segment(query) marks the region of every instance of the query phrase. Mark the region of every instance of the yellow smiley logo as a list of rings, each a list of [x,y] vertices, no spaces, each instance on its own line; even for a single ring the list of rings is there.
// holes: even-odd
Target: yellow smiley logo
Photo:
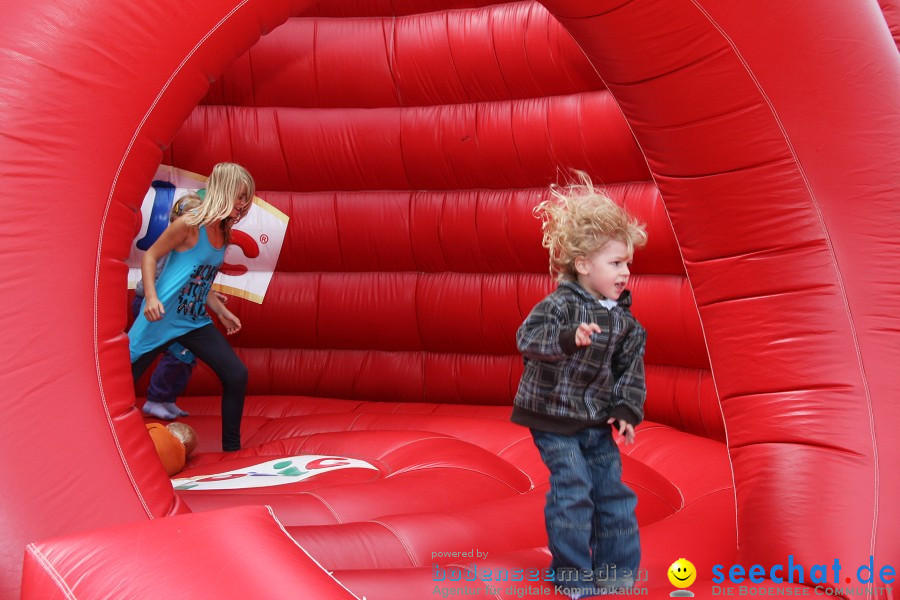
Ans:
[[[667,573],[668,578],[672,585],[678,588],[687,588],[695,582],[697,574],[695,566],[689,561],[683,558],[678,558],[669,568]]]

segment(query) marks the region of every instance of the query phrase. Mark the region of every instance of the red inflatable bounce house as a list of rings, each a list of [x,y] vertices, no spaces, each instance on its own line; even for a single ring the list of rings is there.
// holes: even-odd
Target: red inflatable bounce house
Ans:
[[[695,597],[774,594],[893,598],[900,561],[900,401],[896,376],[900,358],[900,8],[894,0],[520,0],[158,0],[5,0],[0,7],[0,333],[0,557],[0,598],[285,598],[411,600],[465,596],[562,598],[537,574],[550,564],[542,511],[549,478],[527,430],[508,421],[522,367],[514,332],[536,302],[554,288],[533,207],[572,169],[582,169],[648,226],[650,243],[634,257],[634,314],[648,328],[646,419],[623,454],[623,479],[637,494],[643,558],[635,593],[663,599],[675,590],[666,573],[679,557],[696,568]],[[198,368],[182,400],[200,445],[173,481],[163,471],[139,409],[147,383],[132,384],[127,347],[128,259],[146,219],[140,207],[161,164],[178,173],[208,174],[219,161],[237,161],[255,175],[259,200],[276,224],[247,230],[229,252],[235,286],[265,268],[259,257],[272,249],[265,295],[233,294],[229,305],[244,325],[230,340],[250,372],[240,453],[219,453],[219,382],[205,366]]]

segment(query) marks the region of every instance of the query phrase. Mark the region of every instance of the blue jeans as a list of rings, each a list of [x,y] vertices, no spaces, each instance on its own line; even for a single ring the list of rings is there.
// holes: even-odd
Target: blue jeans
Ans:
[[[175,403],[177,399],[185,390],[191,377],[195,361],[191,363],[184,363],[167,349],[151,376],[146,395],[147,401],[163,403]]]
[[[191,377],[193,368],[196,364],[196,360],[192,354],[186,363],[184,358],[175,357],[175,352],[188,352],[183,347],[177,344],[172,344],[166,351],[151,376],[146,395],[146,401],[161,403],[175,403],[177,399],[185,390]],[[138,316],[144,297],[135,296],[132,303],[132,312],[134,317]]]
[[[551,433],[532,429],[531,433],[543,461],[550,472],[550,490],[547,495],[545,517],[555,582],[559,586],[585,589],[584,594],[616,588],[633,587],[641,557],[638,526],[635,514],[637,496],[621,481],[621,458],[609,425],[583,429],[571,435]]]

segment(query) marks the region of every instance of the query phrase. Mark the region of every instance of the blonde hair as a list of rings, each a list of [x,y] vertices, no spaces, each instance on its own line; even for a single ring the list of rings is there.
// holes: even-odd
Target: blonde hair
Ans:
[[[230,214],[234,208],[235,202],[242,190],[246,190],[248,202],[248,207],[255,193],[255,183],[249,172],[243,167],[234,163],[223,162],[215,165],[208,179],[205,196],[199,206],[188,213],[186,224],[193,226],[207,225],[212,223],[221,222],[226,241],[230,240],[231,226],[240,219],[242,215],[235,219],[230,219]]]
[[[192,211],[197,209],[201,205],[203,201],[197,193],[193,193],[182,196],[173,205],[170,212],[170,222],[174,222],[179,217]]]
[[[623,242],[631,254],[636,247],[643,247],[647,241],[646,227],[612,201],[603,191],[595,187],[587,174],[573,169],[577,181],[562,187],[553,183],[550,187],[551,197],[534,208],[534,215],[541,220],[543,236],[542,245],[550,251],[550,273],[560,280],[577,280],[575,261],[579,258],[588,258],[602,249],[605,244],[613,240]]]

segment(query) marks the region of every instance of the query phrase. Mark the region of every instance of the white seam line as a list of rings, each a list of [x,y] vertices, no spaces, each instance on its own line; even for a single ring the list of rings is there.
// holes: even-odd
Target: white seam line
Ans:
[[[845,287],[832,242],[818,201],[802,165],[784,126],[773,104],[733,41],[704,8],[695,0],[691,0],[723,37],[727,42],[767,104],[783,137],[806,188],[817,215],[827,246],[845,310],[857,360],[861,382],[864,391],[869,419],[869,426],[873,456],[873,503],[873,515],[870,542],[870,554],[875,555],[875,541],[877,529],[880,480],[877,442],[875,438],[874,417],[870,392],[859,346],[859,342],[854,321],[853,321]],[[871,589],[873,583],[867,586]]]
[[[393,534],[404,549],[414,568],[421,566],[406,542],[393,527],[379,520],[370,520],[369,522],[379,525],[389,530]]]
[[[337,522],[337,524],[344,524],[344,522],[338,514],[326,500],[314,492],[312,491],[301,492],[301,495],[308,495],[316,499],[321,502],[324,507],[330,512]]]
[[[33,543],[27,545],[26,550],[32,554],[38,561],[60,590],[70,599],[75,600],[76,597],[71,589],[67,584],[62,576]]]
[[[100,366],[98,332],[98,295],[102,246],[111,202],[116,190],[118,179],[130,154],[131,150],[139,136],[146,122],[175,78],[186,64],[213,33],[217,30],[238,10],[250,0],[243,0],[233,8],[200,39],[170,75],[137,126],[117,168],[104,209],[100,227],[100,234],[98,242],[95,269],[93,303],[93,343],[95,366],[101,402],[113,440],[125,470],[140,503],[151,520],[155,518],[136,481],[123,450],[109,411]]]
[[[294,545],[306,554],[309,559],[314,563],[334,581],[354,597],[359,600],[359,597],[348,588],[339,580],[333,575],[333,571],[329,571],[316,559],[295,539],[290,535],[274,513],[273,509],[268,505],[264,505],[272,518],[281,530]],[[362,600],[365,600],[364,596]]]

